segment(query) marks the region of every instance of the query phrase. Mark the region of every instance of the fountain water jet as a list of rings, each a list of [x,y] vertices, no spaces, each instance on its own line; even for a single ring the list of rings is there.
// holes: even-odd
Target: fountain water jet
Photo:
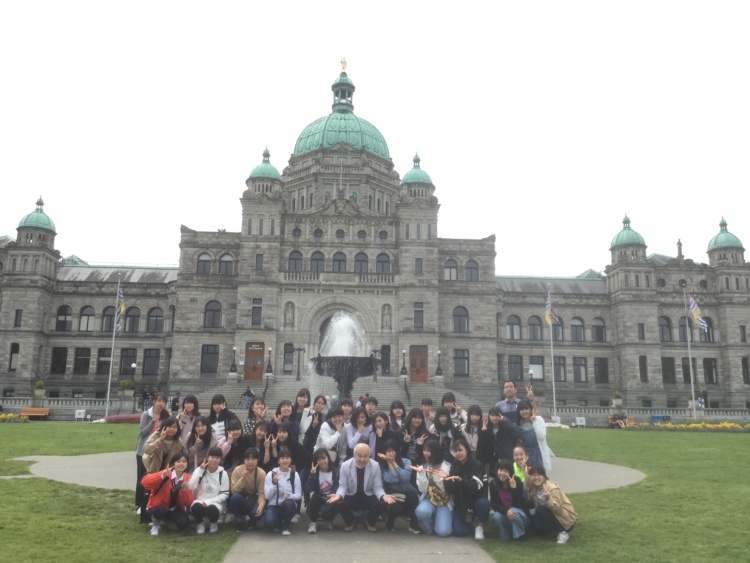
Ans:
[[[311,359],[310,363],[316,374],[330,376],[336,381],[339,394],[341,398],[350,398],[353,385],[358,377],[373,375],[377,368],[379,362],[370,352],[370,344],[361,317],[344,311],[338,311],[332,316],[321,344],[320,353],[317,357]]]

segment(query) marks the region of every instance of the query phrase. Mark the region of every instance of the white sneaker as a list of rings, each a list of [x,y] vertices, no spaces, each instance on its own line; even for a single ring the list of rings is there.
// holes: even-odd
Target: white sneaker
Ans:
[[[209,533],[213,533],[211,534],[218,532],[218,522],[216,523],[212,523],[210,524]]]
[[[288,529],[284,529],[281,533],[282,536],[290,536],[291,534],[290,530]]]
[[[160,532],[160,526],[156,524],[152,524],[150,533],[152,537],[153,536],[158,536]]]
[[[295,514],[291,520],[291,523],[298,523],[300,519],[300,515],[299,514]]]
[[[563,544],[567,542],[569,538],[570,537],[568,533],[564,531],[563,531],[558,534],[557,541],[558,544]]]
[[[196,533],[199,534],[204,534],[206,530],[205,522],[203,521],[201,521],[198,525],[196,529]]]
[[[136,515],[140,515],[141,513],[141,507],[138,507],[136,511]]]
[[[476,526],[475,531],[475,539],[478,540],[482,540],[484,539],[484,535],[483,528],[482,526]]]
[[[316,522],[311,522],[308,527],[308,534],[316,534],[317,532]]]

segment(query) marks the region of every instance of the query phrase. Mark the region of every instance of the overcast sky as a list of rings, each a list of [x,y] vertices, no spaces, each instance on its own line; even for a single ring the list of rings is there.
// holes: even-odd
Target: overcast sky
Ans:
[[[590,267],[600,272],[609,262],[609,245],[627,213],[652,252],[675,256],[678,237],[686,257],[707,263],[706,246],[725,216],[730,231],[749,244],[750,135],[750,2],[569,1],[538,2],[213,2],[26,2],[0,3],[0,187],[0,233],[15,237],[18,221],[33,209],[40,193],[57,228],[56,246],[64,256],[74,254],[91,263],[178,264],[180,224],[199,230],[240,231],[243,183],[268,145],[272,163],[282,171],[304,126],[331,111],[331,85],[340,71],[339,59],[345,55],[353,83],[355,113],[373,123],[385,137],[398,173],[405,175],[417,150],[440,200],[439,236],[476,239],[496,234],[497,275],[576,276]]]

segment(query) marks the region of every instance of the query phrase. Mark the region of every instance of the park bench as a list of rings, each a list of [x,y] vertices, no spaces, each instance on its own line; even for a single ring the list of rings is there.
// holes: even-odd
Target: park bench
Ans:
[[[25,416],[30,418],[35,417],[40,417],[45,418],[49,417],[50,412],[50,408],[32,407],[22,407],[20,411],[20,416]]]

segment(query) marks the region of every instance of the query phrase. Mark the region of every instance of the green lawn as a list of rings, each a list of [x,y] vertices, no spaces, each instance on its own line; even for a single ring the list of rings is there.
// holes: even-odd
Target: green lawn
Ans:
[[[750,513],[747,509],[750,487],[745,477],[750,460],[750,434],[667,432],[647,432],[586,429],[582,430],[550,430],[548,440],[558,456],[614,463],[639,469],[648,475],[643,482],[621,489],[569,495],[581,519],[567,545],[557,546],[552,539],[535,539],[523,545],[499,542],[493,525],[489,525],[483,546],[497,561],[673,561],[744,560],[747,549],[746,533],[750,526]],[[137,523],[130,491],[109,491],[36,479],[0,479],[0,494],[5,501],[0,516],[0,532],[4,553],[13,553],[13,561],[68,560],[131,561],[142,558],[147,529]],[[0,475],[26,474],[27,463],[7,461],[10,457],[29,455],[61,455],[133,450],[138,427],[129,424],[104,425],[58,422],[35,422],[27,424],[0,424]],[[227,525],[215,536],[167,533],[159,537],[159,561],[183,561],[186,555],[219,562],[232,545],[235,534]],[[436,540],[414,537],[415,542]]]

